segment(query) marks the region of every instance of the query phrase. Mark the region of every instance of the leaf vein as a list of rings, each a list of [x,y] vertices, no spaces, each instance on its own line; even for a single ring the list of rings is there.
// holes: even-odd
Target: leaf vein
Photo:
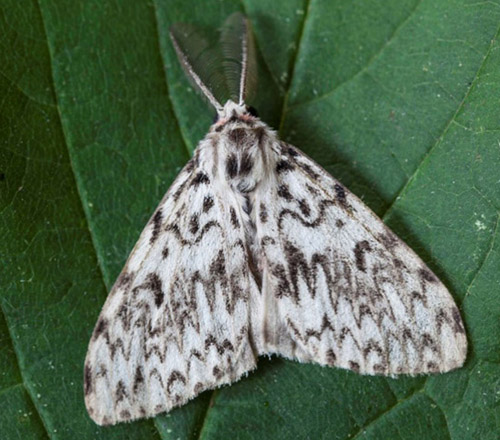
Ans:
[[[445,423],[446,431],[448,435],[447,439],[450,440],[452,439],[451,432],[449,428],[449,425],[448,420],[446,414],[446,412],[440,407],[438,403],[427,394],[426,393],[427,398],[440,410],[443,416]]]
[[[208,402],[206,410],[202,420],[200,424],[199,432],[197,438],[197,440],[201,440],[203,437],[203,432],[206,425],[206,422],[208,418],[208,414],[210,410],[214,405],[215,400],[215,396],[218,390],[214,390],[211,392],[211,396],[209,402]]]
[[[384,417],[385,417],[390,413],[397,408],[402,404],[410,400],[419,393],[424,393],[424,391],[427,379],[422,385],[422,386],[414,390],[411,394],[404,398],[396,401],[393,405],[389,406],[386,410],[379,414],[368,422],[368,423],[361,427],[356,432],[351,435],[350,440],[354,440],[360,437],[368,428],[376,423]]]
[[[7,82],[21,94],[24,96],[30,101],[38,105],[46,107],[55,107],[54,103],[45,102],[39,99],[29,95],[25,90],[21,88],[21,86],[9,77],[3,72],[0,69],[0,74]]]
[[[341,82],[329,91],[312,99],[297,103],[287,109],[289,110],[305,105],[315,103],[328,97],[335,93],[340,88],[349,83],[361,75],[369,69],[391,43],[399,32],[404,26],[414,15],[423,0],[419,0],[411,10],[405,19],[397,26],[389,37],[380,48],[368,61],[363,67],[350,77]]]
[[[500,25],[495,34],[491,40],[490,45],[466,93],[460,103],[457,109],[446,124],[442,133],[437,139],[435,143],[431,146],[425,154],[413,173],[399,192],[398,192],[382,217],[385,221],[390,214],[390,213],[394,208],[395,204],[405,193],[422,168],[423,164],[427,161],[434,150],[439,145],[457,117],[463,108],[466,101],[480,76],[483,69],[489,57],[500,32]]]
[[[34,398],[34,394],[30,389],[25,378],[23,370],[21,367],[20,359],[16,345],[12,334],[11,327],[5,313],[3,304],[0,301],[0,312],[3,318],[7,325],[6,326],[10,341],[11,341],[16,361],[18,367],[19,375],[21,376],[22,382],[15,385],[9,387],[1,392],[0,394],[2,394],[8,390],[13,388],[17,386],[22,386],[25,390],[36,411],[36,413],[42,424],[46,433],[48,438],[51,438],[48,427],[44,418],[43,418]]]
[[[307,20],[310,15],[310,11],[312,7],[312,0],[307,0],[306,10],[299,33],[296,46],[296,50],[294,55],[291,60],[290,65],[291,65],[289,77],[289,82],[288,82],[283,102],[280,121],[278,129],[278,133],[281,135],[284,124],[285,118],[287,111],[288,101],[294,78],[299,55],[303,41],[304,35],[306,31],[306,26]]]
[[[471,280],[462,301],[463,303],[467,297],[470,293],[470,291],[475,281],[481,272],[489,257],[494,247],[497,235],[499,223],[500,223],[500,213],[497,213],[497,217],[494,229],[490,243],[486,252],[475,274]]]

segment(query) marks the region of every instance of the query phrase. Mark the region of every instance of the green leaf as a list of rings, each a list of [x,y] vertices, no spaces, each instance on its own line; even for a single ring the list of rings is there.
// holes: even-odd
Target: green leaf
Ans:
[[[287,0],[134,1],[6,0],[0,7],[0,263],[0,431],[4,439],[196,439],[240,438],[251,439],[497,439],[500,435],[500,246],[498,235],[500,200],[500,46],[499,41],[500,3],[459,0],[427,1],[405,0],[342,2]],[[214,30],[235,10],[245,11],[251,19],[260,55],[259,88],[255,105],[265,121],[280,131],[281,137],[301,148],[365,200],[441,277],[461,307],[471,345],[465,367],[449,374],[412,378],[363,377],[343,370],[300,364],[276,358],[260,360],[257,370],[234,385],[205,393],[182,408],[154,419],[106,428],[97,427],[86,414],[82,390],[83,362],[90,334],[108,291],[156,204],[209,126],[214,113],[188,85],[168,39],[168,26],[175,21],[191,22]]]

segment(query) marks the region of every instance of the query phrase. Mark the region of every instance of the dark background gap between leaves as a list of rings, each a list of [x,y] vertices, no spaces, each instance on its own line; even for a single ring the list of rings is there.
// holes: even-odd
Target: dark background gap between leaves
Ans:
[[[395,0],[354,2],[317,0],[189,1],[8,0],[0,5],[0,261],[0,429],[2,439],[212,439],[228,437],[246,439],[497,439],[500,435],[500,250],[498,241],[500,142],[500,55],[499,44],[500,2]],[[185,80],[168,39],[168,26],[176,20],[195,23],[213,30],[237,9],[245,12],[252,20],[260,57],[259,89],[254,103],[264,120],[280,131],[282,138],[300,147],[363,199],[427,262],[452,291],[466,322],[470,348],[465,368],[445,375],[395,379],[364,377],[345,371],[295,363],[276,358],[260,360],[258,370],[239,383],[203,395],[182,408],[151,420],[101,429],[88,418],[83,404],[82,367],[89,337],[107,293],[151,213],[209,125],[214,115]]]

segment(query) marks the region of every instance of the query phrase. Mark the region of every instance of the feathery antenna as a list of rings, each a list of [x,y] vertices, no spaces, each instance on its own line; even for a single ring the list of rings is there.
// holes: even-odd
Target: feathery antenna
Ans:
[[[249,20],[242,14],[238,12],[228,17],[221,28],[218,41],[212,43],[200,30],[191,25],[178,23],[171,26],[170,35],[180,62],[187,75],[219,113],[225,102],[230,99],[241,105],[248,99],[250,92],[254,91],[256,83],[256,67],[254,43]]]
[[[187,75],[198,87],[209,101],[219,113],[222,109],[222,105],[215,97],[211,91],[196,72],[194,66],[200,65],[200,59],[206,58],[206,50],[208,47],[207,43],[195,33],[188,31],[187,25],[180,24],[172,26],[170,32],[170,36],[179,60]],[[182,49],[190,47],[197,50],[189,52]],[[183,47],[181,49],[181,43]]]

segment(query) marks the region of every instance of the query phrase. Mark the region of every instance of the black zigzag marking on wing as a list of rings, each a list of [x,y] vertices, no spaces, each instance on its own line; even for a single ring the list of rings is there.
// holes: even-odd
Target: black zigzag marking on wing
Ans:
[[[279,215],[278,220],[278,227],[281,231],[283,219],[287,216],[289,216],[298,221],[303,225],[309,228],[313,228],[318,226],[324,222],[326,218],[325,214],[327,206],[328,207],[336,204],[331,200],[325,199],[320,202],[319,206],[319,210],[318,214],[314,220],[309,221],[305,219],[298,213],[288,208],[282,209]]]
[[[194,240],[190,240],[184,237],[180,231],[179,226],[175,223],[168,224],[166,228],[166,232],[172,232],[174,235],[183,246],[192,246],[200,242],[203,238],[205,234],[213,228],[218,228],[224,230],[218,221],[213,220],[208,222],[203,226]]]

